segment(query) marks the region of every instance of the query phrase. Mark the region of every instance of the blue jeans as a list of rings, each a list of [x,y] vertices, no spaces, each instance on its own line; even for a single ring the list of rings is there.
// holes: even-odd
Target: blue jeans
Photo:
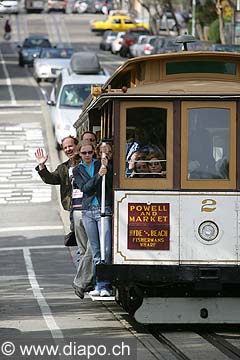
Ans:
[[[100,206],[94,206],[87,210],[82,210],[82,218],[83,222],[91,247],[93,255],[94,269],[94,276],[96,279],[96,265],[101,262],[100,238],[101,232],[101,221],[104,221],[104,227],[105,249],[105,260],[104,262],[108,264],[111,263],[112,236],[112,214],[111,207],[106,207],[105,212],[106,216],[101,219],[101,211]],[[95,289],[100,291],[102,289],[109,289],[110,282],[105,281],[96,281]]]

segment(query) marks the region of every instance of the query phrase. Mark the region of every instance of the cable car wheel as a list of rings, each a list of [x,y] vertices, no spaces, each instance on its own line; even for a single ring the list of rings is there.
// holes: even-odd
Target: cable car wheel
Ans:
[[[143,301],[143,293],[142,289],[138,286],[131,284],[128,286],[124,286],[124,285],[117,287],[117,293],[116,300],[119,305],[123,307],[123,309],[127,311],[130,315],[134,315],[135,311],[140,307]]]

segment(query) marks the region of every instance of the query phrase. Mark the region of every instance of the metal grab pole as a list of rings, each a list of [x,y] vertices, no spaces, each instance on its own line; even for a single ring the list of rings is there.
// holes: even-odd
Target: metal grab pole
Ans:
[[[102,178],[102,183],[101,206],[101,226],[100,243],[101,261],[104,262],[105,260],[105,201],[106,183],[106,175],[103,175]],[[106,158],[106,155],[103,151],[102,155],[102,159]],[[106,146],[106,143],[102,143],[102,146]]]

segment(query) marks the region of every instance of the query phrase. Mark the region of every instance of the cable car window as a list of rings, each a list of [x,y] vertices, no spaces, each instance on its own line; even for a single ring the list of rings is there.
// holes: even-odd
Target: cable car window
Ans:
[[[230,139],[230,110],[221,108],[196,108],[192,109],[188,109],[188,179],[229,179],[229,159]]]
[[[167,109],[150,107],[134,107],[127,109],[126,115],[126,173],[125,177],[130,178],[165,178],[167,169],[166,154],[167,118]]]
[[[236,68],[237,68],[235,63],[226,62],[212,61],[185,61],[181,62],[170,62],[166,64],[166,75],[180,74],[189,73],[208,73],[232,75],[236,75]]]

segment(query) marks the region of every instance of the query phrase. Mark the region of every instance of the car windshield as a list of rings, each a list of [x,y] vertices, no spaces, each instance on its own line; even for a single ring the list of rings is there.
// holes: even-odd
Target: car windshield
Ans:
[[[26,39],[23,44],[23,47],[30,48],[34,48],[38,47],[47,48],[51,47],[51,44],[48,39],[38,39],[33,38],[29,39]]]
[[[41,58],[70,58],[74,52],[73,49],[57,48],[48,48],[41,50],[40,57]]]
[[[86,98],[87,98],[91,91],[91,85],[89,84],[74,84],[72,85],[65,85],[63,88],[60,100],[60,106],[67,107],[82,107],[83,104]]]

